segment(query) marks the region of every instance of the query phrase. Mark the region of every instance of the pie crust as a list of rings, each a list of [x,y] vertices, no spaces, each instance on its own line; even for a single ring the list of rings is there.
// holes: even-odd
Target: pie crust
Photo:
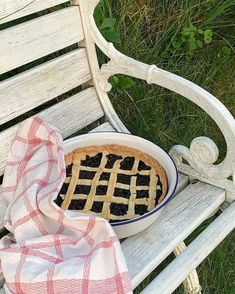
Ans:
[[[91,146],[77,149],[65,156],[66,170],[66,177],[60,192],[55,202],[63,209],[76,210],[87,213],[94,213],[106,219],[111,222],[116,222],[135,218],[155,208],[158,204],[162,202],[167,193],[168,186],[166,174],[161,165],[152,157],[135,149],[119,145],[111,145]]]

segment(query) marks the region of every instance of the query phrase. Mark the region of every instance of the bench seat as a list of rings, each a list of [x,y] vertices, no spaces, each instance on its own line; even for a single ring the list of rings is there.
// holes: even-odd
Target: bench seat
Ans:
[[[94,9],[100,0],[49,0],[39,1],[17,0],[0,0],[0,7],[0,143],[0,180],[2,180],[4,169],[11,144],[22,122],[31,115],[37,114],[60,130],[64,139],[81,133],[105,131],[129,132],[116,113],[108,96],[111,86],[108,81],[111,76],[118,74],[127,75],[166,88],[188,99],[203,109],[218,125],[226,141],[227,153],[222,163],[217,164],[218,148],[212,140],[206,137],[195,138],[189,148],[181,145],[172,146],[170,153],[176,164],[179,172],[179,183],[173,198],[163,209],[159,218],[149,228],[138,234],[123,240],[121,244],[131,276],[134,289],[173,252],[178,256],[146,287],[143,293],[170,294],[183,282],[187,293],[201,293],[198,277],[195,269],[208,255],[232,230],[235,226],[235,190],[234,182],[235,166],[235,125],[233,117],[222,103],[209,93],[191,82],[172,73],[163,70],[155,65],[144,64],[127,56],[116,50],[112,43],[108,43],[99,32],[93,17]],[[216,212],[223,205],[226,209],[186,248],[183,242],[200,224]],[[5,203],[0,196],[0,230],[4,228]],[[96,46],[106,55],[108,62],[100,66],[97,57]],[[0,286],[4,284],[4,279],[0,277]],[[0,294],[5,293],[4,289],[0,289]]]

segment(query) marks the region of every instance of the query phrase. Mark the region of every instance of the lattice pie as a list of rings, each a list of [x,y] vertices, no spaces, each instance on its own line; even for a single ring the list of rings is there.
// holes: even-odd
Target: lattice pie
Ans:
[[[134,149],[118,145],[103,145],[101,146],[92,146],[84,148],[79,148],[65,156],[66,168],[66,178],[59,194],[55,202],[64,209],[75,210],[88,213],[93,212],[103,217],[111,222],[115,222],[134,218],[144,214],[152,209],[163,200],[167,192],[167,180],[165,172],[158,162],[148,155]]]

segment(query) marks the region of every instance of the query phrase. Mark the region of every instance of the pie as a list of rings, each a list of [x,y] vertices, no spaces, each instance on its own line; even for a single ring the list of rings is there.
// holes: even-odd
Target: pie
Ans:
[[[102,145],[100,146],[91,146],[77,149],[65,156],[66,170],[66,177],[57,198],[55,202],[63,209],[75,210],[87,213],[94,213],[112,222],[122,221],[138,217],[155,208],[166,197],[168,186],[166,173],[160,164],[150,156],[135,149],[119,145]]]

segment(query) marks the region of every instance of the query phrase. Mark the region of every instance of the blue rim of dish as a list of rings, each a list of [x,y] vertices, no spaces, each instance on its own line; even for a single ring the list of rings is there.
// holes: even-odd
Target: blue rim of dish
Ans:
[[[94,135],[98,133],[108,134],[106,133],[122,134],[140,138],[155,145],[165,152],[172,162],[175,168],[176,174],[176,180],[174,188],[171,194],[172,195],[169,195],[167,200],[158,206],[150,211],[141,216],[128,220],[116,222],[109,224],[113,227],[128,224],[136,222],[148,217],[153,214],[160,210],[163,207],[170,201],[176,190],[178,183],[178,177],[179,179],[177,168],[175,163],[171,156],[163,149],[158,145],[146,139],[129,133],[110,131],[105,132],[103,131],[99,131],[97,132],[82,134],[64,141],[64,143],[68,143],[66,142],[71,141],[77,137],[91,135],[95,136]]]

